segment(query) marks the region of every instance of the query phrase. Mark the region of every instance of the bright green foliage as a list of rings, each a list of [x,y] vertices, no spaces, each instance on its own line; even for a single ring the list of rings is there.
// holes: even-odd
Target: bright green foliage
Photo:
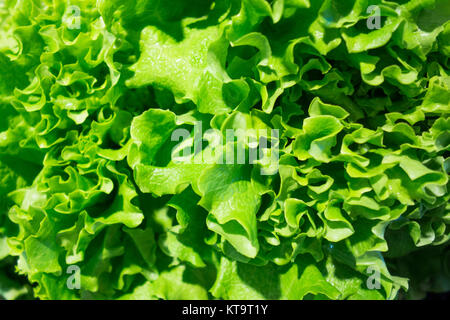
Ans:
[[[422,298],[426,291],[450,291],[450,206],[449,202],[450,140],[450,2],[446,0],[171,0],[71,0],[8,0],[0,1],[0,298],[24,298],[34,283],[34,296],[43,299],[372,299]],[[279,130],[279,165],[276,173],[263,175],[261,170],[269,167],[267,154],[254,164],[222,164],[212,162],[211,144],[203,143],[187,164],[174,161],[171,134],[176,129],[184,129],[194,138],[196,123],[205,130],[272,129]],[[80,267],[81,288],[67,286],[69,266]],[[380,288],[368,288],[369,269],[380,272]],[[367,27],[375,22],[373,4],[380,10],[380,28]],[[29,285],[11,276],[14,270],[28,279]],[[221,149],[225,157],[238,142],[232,142]]]

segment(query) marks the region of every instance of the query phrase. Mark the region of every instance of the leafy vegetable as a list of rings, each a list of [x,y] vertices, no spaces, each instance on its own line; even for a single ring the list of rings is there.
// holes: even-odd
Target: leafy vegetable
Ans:
[[[450,225],[449,184],[450,116],[450,2],[443,0],[410,1],[360,0],[218,0],[214,1],[104,0],[7,0],[0,3],[0,265],[0,298],[26,298],[32,284],[35,297],[42,299],[370,299],[421,298],[427,293],[450,290]]]

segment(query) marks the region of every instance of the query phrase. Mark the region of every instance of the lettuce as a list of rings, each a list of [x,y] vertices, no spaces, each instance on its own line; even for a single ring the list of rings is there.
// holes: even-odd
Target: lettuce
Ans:
[[[411,1],[359,0],[205,0],[183,1],[136,0],[118,1],[6,0],[0,4],[0,200],[0,298],[12,299],[28,297],[32,289],[35,298],[48,299],[370,299],[423,298],[427,292],[444,292],[450,289],[450,208],[449,204],[450,96],[450,4],[444,0]],[[229,132],[239,133],[229,140]]]

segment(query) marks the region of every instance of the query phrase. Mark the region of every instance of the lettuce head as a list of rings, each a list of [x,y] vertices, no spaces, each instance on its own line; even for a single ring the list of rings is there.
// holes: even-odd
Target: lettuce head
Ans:
[[[0,8],[0,298],[81,299],[422,299],[426,293],[450,291],[450,217],[449,190],[450,152],[450,1],[443,0],[194,0],[2,0]],[[220,143],[231,132],[248,132],[249,140],[235,139]]]

